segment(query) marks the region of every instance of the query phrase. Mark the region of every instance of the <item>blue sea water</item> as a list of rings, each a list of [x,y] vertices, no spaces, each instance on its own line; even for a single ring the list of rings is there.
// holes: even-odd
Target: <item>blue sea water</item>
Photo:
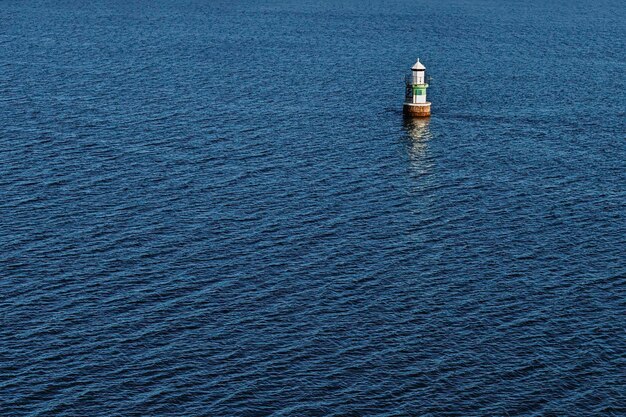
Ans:
[[[152,1],[2,0],[0,10],[0,416],[626,416],[626,8],[622,0],[474,0],[300,0],[158,0]],[[428,92],[433,114],[429,121],[402,118],[403,75],[419,56],[433,78]]]

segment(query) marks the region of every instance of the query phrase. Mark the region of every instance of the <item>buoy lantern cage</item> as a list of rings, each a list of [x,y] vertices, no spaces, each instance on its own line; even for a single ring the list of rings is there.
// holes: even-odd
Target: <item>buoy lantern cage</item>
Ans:
[[[426,101],[426,91],[429,85],[426,83],[425,66],[420,62],[418,57],[418,59],[411,69],[411,74],[406,77],[405,82],[406,86],[405,101],[403,106],[403,110],[406,115],[416,117],[426,117],[430,116],[431,110],[430,111],[431,103]]]

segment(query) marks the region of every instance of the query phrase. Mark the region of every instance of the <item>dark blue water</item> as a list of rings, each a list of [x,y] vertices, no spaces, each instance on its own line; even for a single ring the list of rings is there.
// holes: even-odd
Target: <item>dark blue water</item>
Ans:
[[[626,416],[626,8],[623,1],[396,0],[392,1],[3,1],[0,7],[0,416],[61,416],[190,415],[227,416]],[[428,122],[402,119],[403,75],[419,56],[428,69],[433,114]]]

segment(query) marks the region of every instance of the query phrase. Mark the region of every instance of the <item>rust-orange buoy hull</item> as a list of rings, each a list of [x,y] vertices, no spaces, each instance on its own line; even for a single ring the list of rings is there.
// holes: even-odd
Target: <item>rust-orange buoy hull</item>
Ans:
[[[404,103],[403,110],[404,114],[411,117],[429,117],[431,114],[431,104],[429,103],[422,104],[412,103]]]

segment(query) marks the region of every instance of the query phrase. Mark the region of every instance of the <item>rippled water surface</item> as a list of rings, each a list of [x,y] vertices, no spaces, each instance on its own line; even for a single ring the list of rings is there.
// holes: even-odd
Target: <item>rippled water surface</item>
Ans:
[[[372,0],[276,1],[77,1],[3,0],[0,11],[0,416],[176,415],[251,416],[626,416],[626,10],[623,1]],[[433,79],[428,94],[434,110],[430,120],[409,121],[402,117],[403,75],[419,55]]]

